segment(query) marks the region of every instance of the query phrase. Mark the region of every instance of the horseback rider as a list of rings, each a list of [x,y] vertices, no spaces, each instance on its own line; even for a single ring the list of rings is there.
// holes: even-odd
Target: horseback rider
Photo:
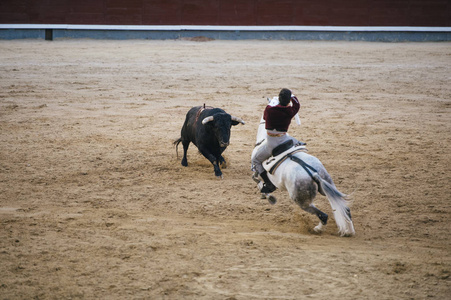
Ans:
[[[266,142],[255,154],[252,158],[252,163],[264,182],[261,192],[264,193],[270,193],[276,190],[276,186],[272,183],[268,177],[267,172],[261,164],[272,155],[272,151],[278,146],[292,139],[293,144],[305,144],[286,134],[292,119],[298,112],[300,108],[299,100],[295,97],[289,89],[283,88],[279,94],[279,104],[275,106],[268,105],[265,109],[263,116],[265,121],[266,137]],[[289,106],[290,100],[292,105]]]

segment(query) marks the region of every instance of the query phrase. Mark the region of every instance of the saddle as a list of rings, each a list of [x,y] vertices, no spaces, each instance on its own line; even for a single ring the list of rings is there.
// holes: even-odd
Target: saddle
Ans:
[[[289,156],[299,152],[307,152],[306,145],[293,145],[293,141],[289,140],[273,149],[272,156],[266,160],[263,164],[264,169],[272,175],[275,171]]]

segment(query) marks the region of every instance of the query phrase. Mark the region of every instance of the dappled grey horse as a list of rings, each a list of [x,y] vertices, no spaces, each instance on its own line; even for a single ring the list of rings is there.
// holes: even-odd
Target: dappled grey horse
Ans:
[[[322,164],[319,159],[302,151],[296,151],[270,172],[268,171],[268,176],[275,186],[282,190],[287,190],[292,200],[296,203],[304,210],[317,216],[320,220],[319,224],[314,228],[314,232],[322,232],[325,228],[328,219],[328,215],[317,208],[313,205],[313,201],[318,192],[327,197],[330,203],[338,229],[338,233],[342,236],[354,236],[355,232],[348,203],[348,197],[337,189],[330,176]],[[258,128],[256,146],[252,154],[254,156],[258,148],[264,146],[266,139],[265,121],[262,118]],[[271,204],[275,204],[276,200],[274,196],[270,194],[262,194],[268,199]],[[261,180],[256,171],[253,177],[258,184]],[[275,160],[272,157],[267,160]],[[289,153],[290,149],[284,152]],[[269,161],[265,161],[264,165]],[[251,167],[255,171],[254,166]]]

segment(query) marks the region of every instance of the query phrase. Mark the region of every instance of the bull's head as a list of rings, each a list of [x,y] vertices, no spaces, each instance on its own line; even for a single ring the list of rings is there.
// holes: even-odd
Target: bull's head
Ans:
[[[202,124],[206,126],[211,126],[212,129],[217,139],[220,146],[224,148],[229,145],[230,133],[231,126],[238,125],[240,123],[244,125],[246,123],[242,119],[232,116],[226,113],[218,113],[212,116],[209,116],[203,119]]]

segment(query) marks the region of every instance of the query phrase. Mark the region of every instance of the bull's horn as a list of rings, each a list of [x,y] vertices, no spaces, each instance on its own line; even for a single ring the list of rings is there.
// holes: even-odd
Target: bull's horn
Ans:
[[[213,116],[209,116],[205,118],[204,118],[202,122],[203,126],[204,125],[209,122],[214,120],[214,117]]]
[[[243,124],[244,126],[245,122],[243,120],[237,117],[233,116],[231,116],[232,121],[235,121]]]

